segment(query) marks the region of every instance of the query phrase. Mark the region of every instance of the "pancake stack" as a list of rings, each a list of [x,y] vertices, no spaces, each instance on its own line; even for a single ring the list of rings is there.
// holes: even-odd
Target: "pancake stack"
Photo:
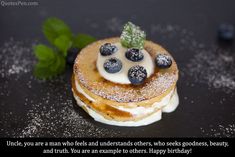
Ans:
[[[168,51],[159,45],[150,41],[144,41],[144,50],[146,50],[152,59],[151,62],[155,62],[156,55],[168,55],[171,59],[171,67],[163,68],[154,65],[153,73],[145,79],[143,83],[137,85],[135,84],[124,84],[104,78],[97,66],[97,62],[101,46],[107,43],[113,44],[121,42],[119,37],[115,37],[94,42],[81,50],[76,59],[74,64],[72,80],[72,91],[78,105],[84,109],[87,113],[97,121],[107,124],[121,126],[141,126],[150,124],[161,119],[162,112],[173,112],[178,105],[178,96],[176,86],[178,78],[178,69],[175,61]],[[110,75],[114,77],[116,75]],[[117,51],[116,53],[121,53]]]

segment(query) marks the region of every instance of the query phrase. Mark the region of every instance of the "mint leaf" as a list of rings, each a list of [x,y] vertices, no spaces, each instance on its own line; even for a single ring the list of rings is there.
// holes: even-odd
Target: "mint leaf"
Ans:
[[[68,56],[67,55],[67,50],[71,47],[72,43],[72,42],[68,37],[64,35],[61,35],[55,39],[54,44],[60,51],[62,51],[64,57]]]
[[[78,34],[78,35],[74,37],[69,27],[61,20],[57,18],[53,17],[52,18],[48,18],[43,24],[43,32],[45,36],[52,45],[57,47],[53,49],[46,46],[42,44],[40,44],[34,47],[34,51],[35,55],[38,60],[37,64],[34,67],[34,74],[37,78],[42,79],[49,79],[54,77],[64,72],[66,66],[66,62],[67,50],[72,47],[75,47],[81,49],[97,39],[89,35],[83,34]]]
[[[84,47],[93,42],[96,40],[95,38],[89,35],[83,34],[78,34],[74,39],[73,47],[76,47],[80,49],[84,48]]]
[[[43,32],[45,36],[51,44],[54,44],[55,39],[61,35],[64,35],[71,39],[72,38],[72,34],[70,28],[61,20],[57,18],[53,17],[49,18],[43,23]]]
[[[42,44],[40,44],[34,47],[34,53],[38,60],[41,61],[45,61],[54,59],[55,55],[52,49]]]
[[[44,61],[39,61],[37,64],[37,66],[43,67],[47,67],[47,68],[52,64],[54,63],[54,59],[50,60]]]
[[[65,61],[64,57],[58,54],[56,54],[55,58],[46,62],[44,61],[40,61],[35,65],[34,70],[34,74],[37,78],[42,79],[49,79],[54,77],[62,73],[63,71],[64,73],[65,67]]]
[[[40,79],[47,79],[51,78],[54,74],[51,73],[50,69],[46,66],[41,66],[40,63],[40,62],[35,65],[33,73],[34,75],[35,76]]]
[[[38,62],[34,67],[34,74],[37,78],[42,79],[48,79],[58,75],[59,74],[61,74],[65,69],[65,57],[60,54],[53,51],[53,49],[41,44],[40,44],[34,47],[34,49],[35,56],[36,56],[38,60]]]
[[[128,22],[128,23],[124,25],[124,29],[123,30],[120,38],[121,42],[121,43],[124,47],[131,48],[143,49],[144,47],[144,42],[146,38],[146,36],[145,32],[141,30],[139,26],[137,26],[130,22]]]
[[[55,62],[52,64],[54,65],[49,67],[51,71],[55,73],[55,74],[59,74],[63,72],[65,68],[65,60],[63,56],[59,55],[57,55],[56,58]]]

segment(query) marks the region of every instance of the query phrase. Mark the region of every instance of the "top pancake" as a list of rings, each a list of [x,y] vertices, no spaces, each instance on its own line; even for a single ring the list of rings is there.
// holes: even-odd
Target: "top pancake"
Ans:
[[[175,61],[172,56],[172,64],[170,68],[166,69],[159,69],[155,66],[155,72],[148,78],[146,80],[142,85],[120,84],[115,83],[107,80],[102,77],[99,73],[96,67],[96,62],[98,55],[100,46],[106,43],[114,43],[119,42],[120,38],[107,38],[109,39],[100,40],[93,43],[82,49],[80,53],[77,57],[75,61],[74,68],[74,74],[75,78],[85,91],[88,91],[92,93],[92,95],[98,96],[104,99],[113,101],[121,103],[140,102],[152,99],[159,98],[159,99],[164,96],[174,88],[178,79],[178,70],[177,65]],[[159,45],[154,43],[150,41],[145,41],[144,49],[150,54],[153,60],[157,54],[167,54],[171,56],[166,50]]]

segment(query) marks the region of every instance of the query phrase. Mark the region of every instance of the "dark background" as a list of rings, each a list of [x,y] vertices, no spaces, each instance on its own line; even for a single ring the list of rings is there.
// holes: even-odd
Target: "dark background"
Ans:
[[[235,25],[235,0],[181,0],[177,1],[167,0],[148,0],[144,1],[130,0],[102,0],[96,1],[88,0],[82,1],[72,0],[68,1],[64,0],[60,0],[42,1],[36,0],[40,4],[37,6],[0,6],[0,45],[3,45],[11,36],[17,41],[32,41],[36,40],[41,43],[47,43],[42,33],[41,28],[42,22],[48,17],[54,16],[62,19],[71,27],[72,31],[76,33],[80,32],[90,34],[99,39],[114,36],[119,36],[122,24],[128,21],[131,21],[139,25],[146,30],[148,39],[159,43],[168,49],[175,58],[179,66],[181,72],[178,84],[178,91],[180,99],[180,105],[175,112],[168,114],[164,114],[162,120],[146,127],[130,128],[109,126],[95,122],[80,109],[74,105],[74,110],[91,124],[100,129],[111,130],[118,133],[112,136],[124,137],[126,136],[139,137],[204,137],[211,136],[234,137],[235,129],[234,123],[235,101],[234,90],[228,93],[223,90],[210,88],[206,82],[196,81],[193,76],[188,75],[186,66],[193,57],[201,49],[197,48],[192,48],[192,44],[184,45],[179,47],[179,39],[191,40],[190,38],[203,44],[204,48],[212,51],[211,45],[217,46],[223,51],[234,53],[234,44],[222,44],[217,41],[216,35],[219,24],[226,22]],[[60,109],[65,99],[72,100],[75,105],[70,89],[70,85],[71,67],[68,66],[66,72],[63,76],[62,81],[51,81],[40,84],[34,79],[30,90],[23,85],[32,73],[22,76],[21,82],[8,78],[0,78],[0,85],[4,86],[4,81],[8,80],[9,84],[8,90],[13,91],[10,95],[0,95],[0,101],[1,105],[0,114],[1,127],[0,136],[18,137],[18,133],[28,126],[28,111],[33,110],[31,105],[24,106],[25,98],[33,99],[34,104],[41,102],[41,106],[50,104],[44,103],[43,97],[45,92],[50,92],[51,97],[50,101],[58,104],[53,106],[55,110]],[[64,124],[61,128],[43,130],[31,136],[45,137],[64,137],[64,127],[71,127]],[[63,97],[59,102],[56,98],[59,95],[52,92],[60,92]],[[75,132],[70,128],[68,132],[73,137],[77,136]],[[6,116],[10,111],[14,116]],[[167,28],[176,30],[171,33]],[[91,135],[83,133],[83,137]],[[222,104],[220,102],[222,98],[225,100]],[[50,120],[46,126],[50,126],[51,122]],[[102,136],[97,133],[92,136]],[[55,115],[54,118],[52,121],[56,121]],[[51,87],[56,88],[51,91]],[[90,127],[86,127],[83,132]],[[155,26],[159,26],[154,30]],[[65,84],[67,88],[64,89]]]

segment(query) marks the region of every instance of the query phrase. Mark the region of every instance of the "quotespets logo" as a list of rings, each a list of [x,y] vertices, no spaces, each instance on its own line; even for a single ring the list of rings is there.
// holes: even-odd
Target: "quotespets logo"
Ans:
[[[0,3],[0,5],[4,7],[15,6],[38,6],[39,4],[39,2],[35,1],[19,1],[21,0],[15,1],[7,1],[1,0]]]

